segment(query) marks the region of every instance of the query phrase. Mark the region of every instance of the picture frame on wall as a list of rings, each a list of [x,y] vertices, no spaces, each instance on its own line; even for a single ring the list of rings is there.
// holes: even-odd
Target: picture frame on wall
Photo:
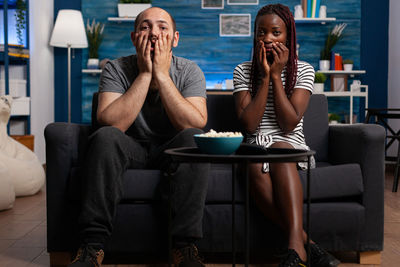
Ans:
[[[259,0],[227,0],[227,4],[230,5],[257,5],[259,4]]]
[[[223,37],[244,37],[251,36],[251,14],[220,14],[220,36]]]
[[[224,9],[224,0],[202,0],[202,9]]]

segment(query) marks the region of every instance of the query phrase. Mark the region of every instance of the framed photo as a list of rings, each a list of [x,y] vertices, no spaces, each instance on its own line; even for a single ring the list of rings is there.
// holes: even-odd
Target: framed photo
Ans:
[[[232,37],[236,37],[251,36],[251,14],[220,14],[220,36]]]
[[[202,0],[202,9],[224,9],[224,0]]]
[[[227,0],[227,4],[230,5],[257,5],[259,4],[259,0]]]

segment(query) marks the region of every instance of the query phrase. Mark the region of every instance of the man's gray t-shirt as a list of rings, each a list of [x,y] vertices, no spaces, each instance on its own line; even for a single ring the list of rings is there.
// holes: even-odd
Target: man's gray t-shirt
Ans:
[[[176,135],[178,131],[173,126],[170,121],[162,104],[158,90],[149,90],[146,99],[142,108],[136,119],[126,133],[141,141],[147,141],[161,143],[166,141]],[[135,55],[119,58],[108,62],[104,68],[101,75],[99,85],[99,92],[115,92],[123,94],[128,90],[139,73],[136,54]],[[181,57],[172,56],[171,66],[169,72],[172,79],[175,85],[183,97],[202,97],[206,98],[206,81],[203,73],[196,63]]]

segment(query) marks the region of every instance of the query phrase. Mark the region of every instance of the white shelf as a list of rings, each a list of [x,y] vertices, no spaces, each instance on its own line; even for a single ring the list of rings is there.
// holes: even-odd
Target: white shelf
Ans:
[[[327,97],[349,97],[350,101],[349,110],[349,123],[353,125],[353,117],[352,115],[354,110],[353,109],[353,98],[356,97],[365,97],[365,110],[367,110],[368,106],[368,85],[360,85],[360,90],[364,90],[360,92],[346,91],[338,92],[332,91],[328,91],[318,94],[323,94]]]
[[[136,17],[108,17],[108,21],[121,22],[131,22],[135,21]]]
[[[354,70],[350,71],[338,70],[331,70],[323,71],[319,70],[316,72],[320,73],[329,74],[346,74],[353,75],[360,74],[364,74],[367,72],[364,70]]]
[[[100,69],[82,69],[82,73],[95,74],[99,74],[103,71]]]
[[[354,92],[348,91],[340,92],[330,91],[332,92],[327,91],[323,93],[320,94],[323,94],[327,96],[328,97],[351,97],[349,96],[358,97],[365,97],[367,96],[367,92]]]
[[[324,23],[328,22],[336,21],[336,18],[295,18],[295,22],[298,23],[317,23],[326,24]]]

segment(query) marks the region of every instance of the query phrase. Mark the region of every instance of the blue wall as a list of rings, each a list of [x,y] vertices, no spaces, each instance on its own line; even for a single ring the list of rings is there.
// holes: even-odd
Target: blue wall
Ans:
[[[382,0],[378,1],[368,0],[362,0],[362,11],[361,44],[361,67],[366,70],[369,75],[365,75],[363,82],[369,85],[369,107],[374,108],[387,108],[388,84],[388,41],[389,19],[389,0]]]
[[[332,27],[338,23],[344,22],[348,24],[344,32],[344,37],[334,49],[345,58],[352,58],[355,62],[355,69],[366,69],[368,75],[357,77],[370,86],[370,106],[377,106],[386,107],[387,83],[387,46],[379,51],[386,60],[378,61],[378,65],[371,60],[371,55],[376,55],[378,51],[373,51],[372,47],[375,41],[370,40],[376,37],[370,33],[369,23],[380,24],[379,31],[386,28],[386,36],[383,32],[383,47],[387,41],[388,0],[382,1],[378,4],[373,1],[355,0],[322,0],[322,4],[327,5],[328,17],[336,17],[337,21],[324,24],[296,24],[297,34],[300,47],[300,59],[307,61],[318,70],[319,52],[323,45],[326,35]],[[219,13],[250,13],[253,24],[258,8],[272,2],[260,0],[260,5],[240,6],[225,5],[225,9],[219,10],[201,9],[201,0],[177,0],[171,1],[153,0],[153,6],[160,6],[170,12],[177,22],[177,28],[180,32],[180,43],[173,53],[193,60],[200,66],[206,75],[207,87],[211,88],[216,84],[232,77],[232,72],[235,66],[251,57],[252,37],[219,37]],[[94,0],[68,1],[57,1],[67,4],[74,2],[76,10],[80,1],[85,23],[87,18],[106,23],[103,43],[99,51],[100,59],[107,58],[113,59],[122,56],[134,53],[129,34],[133,27],[132,22],[119,23],[107,21],[107,17],[117,17],[117,0],[98,1]],[[82,53],[81,58],[81,66],[72,65],[75,70],[73,94],[81,93],[82,103],[75,94],[73,101],[73,120],[77,122],[90,122],[91,97],[93,92],[97,90],[99,76],[76,73],[81,68],[86,68],[87,56],[87,48],[74,54]],[[330,99],[330,107],[336,111],[347,110],[348,105],[347,101]],[[293,10],[300,0],[283,0],[279,2],[287,5]],[[365,14],[369,14],[374,11],[374,22],[368,20]],[[56,118],[61,109],[66,110],[66,100],[65,106],[58,108],[56,100]],[[377,85],[375,74],[378,70],[382,78]],[[63,82],[56,80],[56,89]],[[385,12],[375,12],[377,6]],[[82,117],[77,116],[80,111]],[[77,102],[82,104],[77,107]],[[58,101],[59,107],[62,101]]]

